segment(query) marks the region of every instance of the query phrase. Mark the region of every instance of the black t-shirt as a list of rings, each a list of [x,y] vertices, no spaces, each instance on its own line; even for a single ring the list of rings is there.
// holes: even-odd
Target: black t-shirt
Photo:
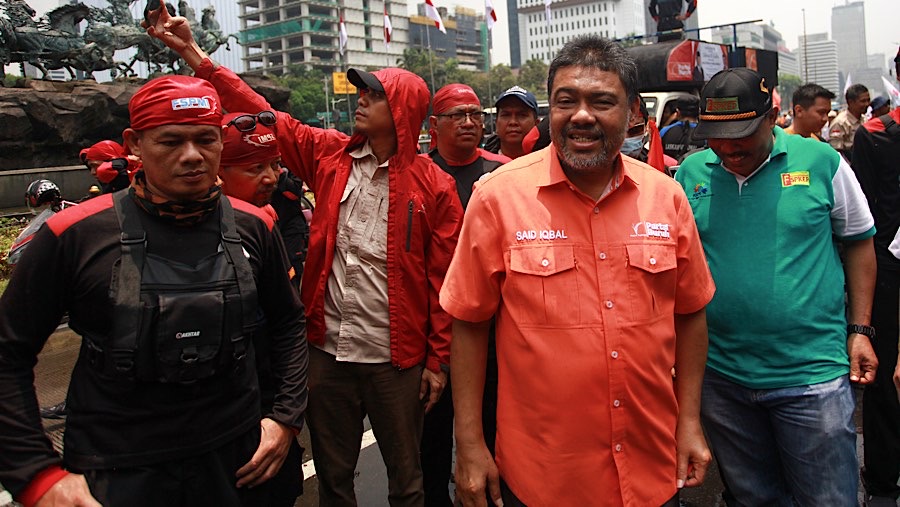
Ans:
[[[489,173],[498,167],[503,164],[498,161],[487,160],[480,156],[473,162],[467,165],[461,166],[450,165],[438,152],[436,148],[429,152],[429,155],[436,164],[453,177],[456,182],[458,194],[464,209],[467,207],[468,202],[471,197],[474,183],[480,179],[483,175]]]

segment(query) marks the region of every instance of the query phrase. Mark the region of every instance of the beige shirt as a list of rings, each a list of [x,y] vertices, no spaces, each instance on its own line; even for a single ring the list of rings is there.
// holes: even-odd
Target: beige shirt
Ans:
[[[831,123],[829,134],[829,142],[831,146],[837,150],[849,150],[852,148],[854,136],[861,123],[860,118],[854,116],[845,109],[839,113],[835,119]]]
[[[354,159],[348,181],[341,199],[335,253],[326,287],[324,306],[326,328],[325,341],[321,349],[336,356],[337,361],[368,363],[390,362],[390,343],[386,252],[388,212],[388,162],[379,165],[370,145],[366,144],[350,154]]]

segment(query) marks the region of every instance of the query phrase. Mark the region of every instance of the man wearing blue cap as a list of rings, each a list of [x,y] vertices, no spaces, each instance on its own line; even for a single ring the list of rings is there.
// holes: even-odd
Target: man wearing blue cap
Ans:
[[[514,159],[527,153],[523,147],[523,141],[525,137],[538,122],[538,107],[536,98],[532,93],[518,86],[513,86],[501,94],[495,104],[495,108],[497,112],[496,125],[497,133],[496,140],[485,145],[487,150]]]
[[[726,484],[739,505],[857,505],[858,476],[852,383],[869,384],[874,380],[877,363],[871,342],[875,336],[870,323],[875,267],[872,237],[876,231],[865,198],[848,163],[831,148],[815,140],[786,134],[775,123],[779,113],[765,79],[750,69],[736,68],[718,72],[702,90],[700,120],[694,136],[708,141],[709,149],[687,157],[676,175],[690,202],[713,277],[718,289],[708,308],[709,348],[700,416]],[[834,237],[843,242],[846,261],[842,267]],[[845,272],[848,304],[845,310]]]

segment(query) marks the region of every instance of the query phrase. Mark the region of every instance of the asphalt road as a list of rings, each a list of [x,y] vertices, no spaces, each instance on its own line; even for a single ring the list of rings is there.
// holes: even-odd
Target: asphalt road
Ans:
[[[53,335],[41,353],[35,371],[35,382],[40,406],[54,405],[65,398],[70,376],[80,345],[80,337],[67,328],[62,328]],[[387,477],[377,445],[369,432],[364,440],[356,473],[356,490],[358,504],[362,507],[387,507]],[[686,490],[682,493],[682,505],[692,507],[714,507],[718,505],[722,486],[716,469],[712,467],[703,486]],[[318,505],[318,492],[310,448],[308,432],[304,429],[300,436],[300,443],[306,450],[304,454],[304,493],[298,500],[295,506],[310,507]],[[63,434],[64,421],[44,420],[44,426],[59,451]],[[862,456],[861,433],[858,438],[858,453]],[[857,414],[857,425],[861,425],[861,419]]]

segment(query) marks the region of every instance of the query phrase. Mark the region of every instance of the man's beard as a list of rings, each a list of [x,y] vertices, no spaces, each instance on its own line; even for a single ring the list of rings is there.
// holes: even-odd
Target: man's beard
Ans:
[[[596,126],[589,129],[577,129],[568,124],[562,132],[553,134],[553,140],[558,150],[560,161],[564,169],[579,172],[590,171],[608,166],[615,160],[619,153],[619,149],[624,141],[624,131],[617,135],[615,139],[608,137]],[[591,153],[581,153],[570,150],[566,142],[571,131],[576,131],[587,137],[599,139],[601,143],[600,151]]]

